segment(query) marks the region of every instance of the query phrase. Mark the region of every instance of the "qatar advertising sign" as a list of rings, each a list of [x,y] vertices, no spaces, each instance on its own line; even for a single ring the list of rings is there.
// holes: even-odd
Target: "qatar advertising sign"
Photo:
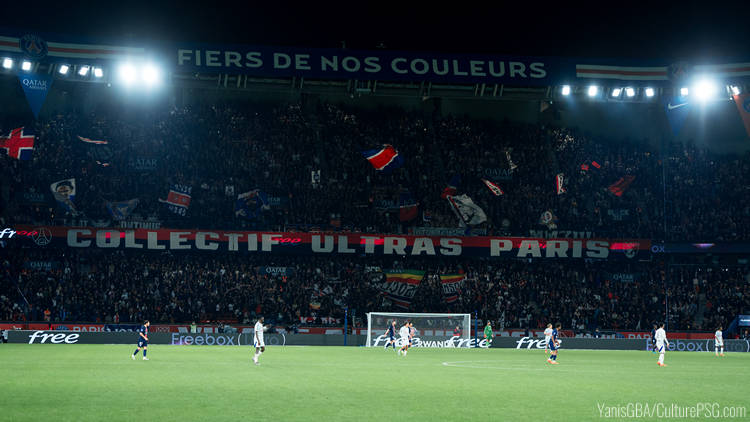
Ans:
[[[135,249],[149,251],[216,251],[246,253],[271,253],[291,255],[331,255],[335,254],[365,256],[371,255],[424,256],[465,256],[495,258],[580,259],[619,259],[634,260],[640,258],[649,258],[651,242],[646,239],[545,239],[538,238],[478,236],[474,237],[452,236],[421,236],[380,234],[272,232],[220,231],[162,229],[157,230],[80,227],[56,227],[42,228],[24,227],[23,230],[43,230],[49,234],[54,244],[73,248],[122,249]]]

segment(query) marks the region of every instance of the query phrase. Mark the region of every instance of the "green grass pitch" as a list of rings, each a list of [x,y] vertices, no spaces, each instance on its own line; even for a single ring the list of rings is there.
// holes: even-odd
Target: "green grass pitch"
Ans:
[[[257,367],[251,363],[251,347],[181,346],[150,345],[147,361],[129,359],[135,347],[123,345],[0,345],[0,421],[217,421],[360,420],[393,421],[600,420],[600,406],[625,406],[631,402],[687,406],[703,403],[750,407],[749,354],[731,353],[720,359],[709,353],[673,352],[666,355],[667,368],[656,367],[656,353],[630,351],[585,351],[561,350],[557,367],[546,364],[544,351],[488,349],[412,349],[405,359],[381,348],[343,347],[269,347]]]

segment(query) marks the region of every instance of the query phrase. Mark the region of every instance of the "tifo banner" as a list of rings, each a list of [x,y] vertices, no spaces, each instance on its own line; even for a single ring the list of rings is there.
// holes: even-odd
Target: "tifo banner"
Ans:
[[[464,282],[465,276],[461,274],[452,274],[450,275],[440,275],[442,289],[443,291],[443,296],[446,303],[451,303],[455,302],[458,298],[460,294]]]
[[[408,309],[419,285],[424,276],[425,271],[415,270],[404,270],[401,272],[385,272],[386,277],[381,286],[381,290],[389,299],[393,301],[396,306],[403,309]]]
[[[81,227],[39,227],[20,225],[13,228],[6,228],[7,232],[45,233],[44,240],[38,236],[14,236],[8,246],[29,245],[43,246],[50,244],[77,248],[136,249],[156,251],[220,251],[254,253],[261,252],[294,255],[326,254],[421,256],[464,256],[512,258],[569,259],[573,258],[606,259],[623,259],[650,258],[651,241],[647,239],[551,239],[516,237],[496,237],[426,236],[371,234],[333,234],[286,232],[213,231],[165,229],[154,230]]]
[[[28,72],[25,72],[18,75],[18,77],[31,109],[36,119],[45,101],[53,80],[52,76],[48,74],[47,75]]]

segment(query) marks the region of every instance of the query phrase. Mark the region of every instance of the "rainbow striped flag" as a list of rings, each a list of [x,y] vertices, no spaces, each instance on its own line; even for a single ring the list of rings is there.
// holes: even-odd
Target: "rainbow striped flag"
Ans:
[[[386,279],[381,287],[381,291],[398,307],[404,309],[409,309],[412,300],[417,290],[419,285],[424,277],[425,271],[419,270],[401,270],[401,272],[390,271],[385,273]]]

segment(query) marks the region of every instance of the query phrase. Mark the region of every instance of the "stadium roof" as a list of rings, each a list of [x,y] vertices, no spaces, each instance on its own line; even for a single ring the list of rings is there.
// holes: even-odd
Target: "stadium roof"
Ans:
[[[24,31],[72,34],[90,38],[111,40],[117,44],[147,44],[154,41],[228,43],[329,48],[340,48],[345,41],[347,48],[370,49],[380,46],[395,50],[502,54],[531,56],[546,55],[703,61],[729,60],[746,54],[750,30],[744,18],[748,12],[736,3],[730,9],[702,1],[686,1],[674,6],[671,2],[653,2],[647,6],[623,5],[613,9],[600,3],[570,7],[566,4],[555,5],[503,2],[499,5],[460,8],[456,7],[425,6],[409,9],[402,5],[390,6],[384,3],[335,5],[310,2],[292,7],[284,2],[246,2],[239,4],[212,2],[210,7],[199,8],[177,7],[171,2],[142,2],[120,2],[51,4],[35,3],[33,7],[17,2],[4,5],[5,14],[19,19],[6,19],[3,24]]]

